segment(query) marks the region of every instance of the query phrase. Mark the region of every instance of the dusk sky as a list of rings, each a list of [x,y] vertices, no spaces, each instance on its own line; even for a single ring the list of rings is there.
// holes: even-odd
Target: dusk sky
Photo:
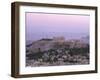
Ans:
[[[63,36],[66,38],[69,37],[67,38],[71,38],[87,36],[89,35],[90,17],[89,15],[71,15],[65,14],[67,15],[61,14],[57,14],[41,13],[26,13],[25,17],[26,19],[26,40],[37,40],[43,38],[50,37],[50,38],[54,37]]]

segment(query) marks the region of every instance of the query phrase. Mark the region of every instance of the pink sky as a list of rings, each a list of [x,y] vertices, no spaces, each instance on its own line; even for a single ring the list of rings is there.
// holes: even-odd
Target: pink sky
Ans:
[[[87,14],[87,16],[85,15],[69,15],[65,14],[67,15],[59,14],[51,14],[35,13],[26,13],[26,38],[33,38],[31,37],[36,38],[32,36],[38,33],[40,33],[40,34],[44,32],[45,33],[49,33],[50,31],[50,33],[54,32],[57,33],[55,32],[59,33],[57,32],[64,33],[62,32],[66,33],[64,32],[69,33],[79,33],[77,34],[86,33],[88,36],[89,32],[89,28],[90,18]]]

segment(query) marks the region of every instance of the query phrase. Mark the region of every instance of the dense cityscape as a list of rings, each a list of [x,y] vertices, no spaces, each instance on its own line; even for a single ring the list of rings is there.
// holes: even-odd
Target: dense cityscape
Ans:
[[[45,38],[35,41],[34,41],[31,43],[26,45],[26,66],[34,67],[45,66],[55,66],[70,65],[82,65],[89,64],[89,42],[89,38],[88,37],[84,38],[88,40],[88,41],[87,41],[83,39],[75,39],[67,40],[63,37],[54,37],[51,39],[52,38],[48,39],[50,38]]]

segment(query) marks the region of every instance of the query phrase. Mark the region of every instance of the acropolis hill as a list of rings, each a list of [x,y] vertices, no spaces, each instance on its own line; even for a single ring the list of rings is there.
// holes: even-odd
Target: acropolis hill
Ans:
[[[66,41],[64,37],[55,37],[51,39],[47,38],[43,39],[45,38],[35,41],[34,41],[30,44],[26,46],[26,66],[48,66],[63,65],[69,65],[84,64],[89,64],[89,44],[84,42],[84,41],[76,39],[67,40]]]

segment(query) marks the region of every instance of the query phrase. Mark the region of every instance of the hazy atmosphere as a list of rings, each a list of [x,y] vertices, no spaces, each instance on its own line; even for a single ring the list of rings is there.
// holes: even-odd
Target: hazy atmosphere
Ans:
[[[78,38],[83,37],[87,35],[89,35],[89,23],[90,19],[88,15],[87,16],[85,15],[69,15],[65,14],[67,15],[59,14],[48,14],[44,13],[46,14],[42,13],[26,13],[26,40],[38,40],[38,39],[51,37],[52,39],[52,37],[63,36],[67,39]]]
[[[89,41],[90,37],[89,32],[90,16],[88,15],[82,15],[60,14],[41,13],[26,13],[26,29],[25,27],[26,31],[26,66],[36,67],[43,66],[52,66],[69,65],[88,65],[89,63],[90,57],[89,57],[90,52],[89,50],[90,46]]]

